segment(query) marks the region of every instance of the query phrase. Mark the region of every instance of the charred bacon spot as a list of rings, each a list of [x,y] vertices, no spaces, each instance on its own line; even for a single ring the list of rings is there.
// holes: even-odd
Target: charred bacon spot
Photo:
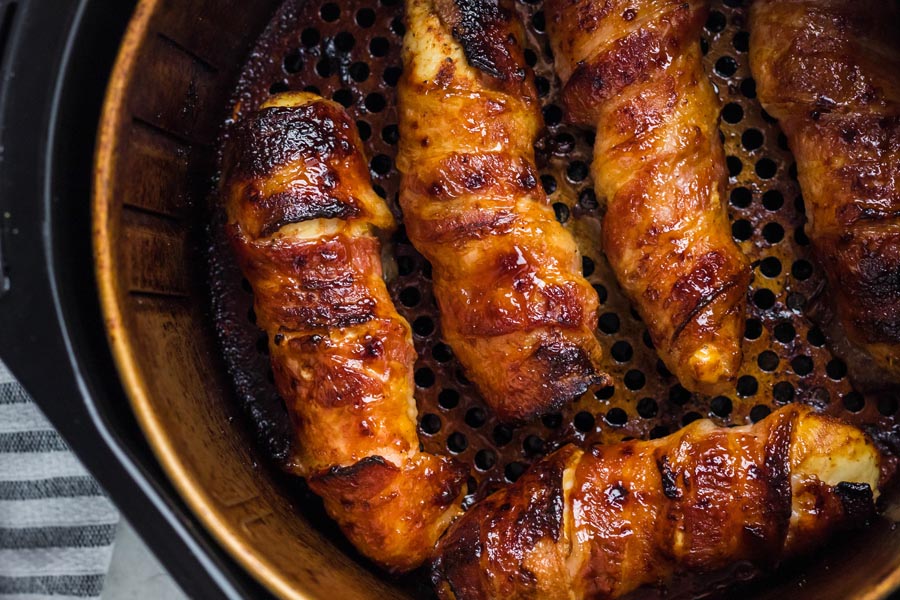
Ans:
[[[682,493],[677,484],[676,476],[671,467],[668,456],[664,455],[657,461],[657,467],[660,473],[663,493],[667,498],[675,500],[682,498]]]
[[[355,129],[346,114],[337,107],[325,102],[315,102],[296,107],[271,107],[257,112],[238,122],[231,133],[231,147],[235,152],[231,155],[230,176],[240,179],[261,178],[269,175],[281,168],[306,158],[313,157],[322,162],[345,158],[356,150]]]
[[[358,216],[362,213],[356,198],[341,199],[325,192],[317,185],[279,193],[254,203],[254,211],[263,219],[258,237],[267,237],[281,229],[284,225],[319,219],[350,219]]]
[[[868,483],[840,482],[833,488],[835,493],[839,498],[845,515],[851,523],[860,523],[871,519],[875,513],[875,507],[873,491]]]
[[[512,31],[512,13],[497,0],[446,0],[438,4],[442,19],[450,28],[455,39],[459,42],[468,61],[471,65],[490,76],[503,82],[520,82],[525,80],[525,72],[521,66],[521,50]]]

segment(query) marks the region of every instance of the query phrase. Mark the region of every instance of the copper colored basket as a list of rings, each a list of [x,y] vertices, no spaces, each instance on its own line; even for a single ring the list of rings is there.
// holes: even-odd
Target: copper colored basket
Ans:
[[[266,339],[253,322],[251,294],[222,239],[214,194],[218,137],[228,118],[259,105],[269,94],[290,89],[314,90],[343,104],[355,118],[366,145],[375,189],[395,207],[399,176],[393,164],[398,139],[394,89],[401,72],[399,50],[404,28],[401,0],[298,0],[276,1],[198,0],[188,3],[145,0],[139,4],[119,57],[105,105],[96,165],[94,228],[97,271],[110,342],[139,422],[167,473],[198,517],[243,566],[278,596],[297,598],[350,598],[421,597],[429,593],[422,577],[389,578],[356,555],[300,481],[278,472],[289,443],[284,410],[271,382]],[[400,232],[395,239],[396,275],[390,286],[399,310],[412,324],[419,356],[416,372],[421,441],[430,452],[449,452],[472,466],[468,503],[517,478],[531,461],[564,443],[662,436],[697,418],[709,417],[724,425],[757,421],[785,402],[809,403],[866,428],[882,445],[892,446],[898,407],[894,396],[851,385],[847,362],[854,362],[837,333],[815,326],[824,282],[803,233],[803,208],[792,159],[777,125],[759,108],[747,62],[747,34],[740,0],[715,0],[702,41],[710,74],[723,102],[721,127],[727,155],[733,236],[754,263],[742,369],[733,394],[710,399],[694,397],[679,385],[656,357],[643,326],[622,295],[596,242],[604,206],[594,195],[587,167],[593,140],[584,132],[562,125],[540,0],[522,0],[517,6],[529,29],[527,59],[535,70],[548,130],[538,145],[538,163],[558,219],[574,233],[584,255],[584,272],[601,296],[600,337],[615,386],[593,390],[563,411],[516,430],[496,423],[462,373],[449,348],[442,343],[427,264]],[[900,536],[891,519],[900,506],[888,501],[882,522],[742,590],[757,597],[884,598],[900,584]],[[696,580],[675,587],[668,597],[694,596]]]

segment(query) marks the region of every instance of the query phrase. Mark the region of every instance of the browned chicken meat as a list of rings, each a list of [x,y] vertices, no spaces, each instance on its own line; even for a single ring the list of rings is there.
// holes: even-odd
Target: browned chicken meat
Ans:
[[[355,125],[339,105],[308,93],[275,95],[262,108],[235,124],[226,148],[222,191],[227,209],[229,233],[243,271],[253,287],[258,324],[269,334],[271,361],[278,390],[285,401],[296,432],[296,473],[308,478],[310,488],[322,497],[328,512],[363,553],[389,570],[402,571],[419,566],[458,511],[466,470],[449,459],[421,452],[417,435],[413,377],[415,354],[408,323],[397,314],[382,277],[380,233],[396,226],[387,205],[373,192]]]
[[[863,521],[872,515],[880,477],[880,454],[860,430],[804,408],[785,407],[755,425],[729,429],[716,427],[709,421],[699,421],[667,437],[653,441],[633,441],[581,450],[569,445],[537,463],[513,485],[479,502],[454,524],[439,544],[433,564],[433,578],[441,597],[456,599],[612,599],[648,584],[662,584],[677,571],[709,572],[745,560],[764,568],[816,545],[835,529]]]
[[[569,122],[598,129],[591,170],[598,195],[608,200],[602,235],[603,249],[621,285],[645,321],[659,356],[687,389],[711,394],[726,393],[740,366],[749,266],[732,239],[723,196],[725,177],[724,156],[718,130],[719,102],[702,68],[699,38],[709,3],[697,0],[546,0],[545,10],[558,73],[564,85],[561,95]]]
[[[865,348],[893,379],[900,379],[900,32],[900,5],[890,0],[756,0],[750,10],[751,44],[751,66],[760,100],[768,112],[778,119],[795,157],[808,220],[806,230],[831,287],[837,313],[850,339]]]
[[[505,3],[488,0],[410,0],[407,4],[407,31],[403,47],[405,70],[399,89],[401,142],[397,165],[403,176],[400,198],[409,239],[432,264],[435,294],[441,313],[442,334],[487,402],[502,421],[521,421],[553,410],[606,379],[599,369],[601,349],[594,335],[598,298],[581,273],[581,257],[572,236],[557,222],[536,174],[533,145],[540,127],[540,108],[531,74],[523,58],[524,31],[518,19]]]

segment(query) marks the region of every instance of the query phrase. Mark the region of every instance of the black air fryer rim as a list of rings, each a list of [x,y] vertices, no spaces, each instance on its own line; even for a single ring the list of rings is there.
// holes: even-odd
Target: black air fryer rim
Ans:
[[[153,551],[189,596],[201,598],[270,597],[266,591],[217,546],[185,506],[160,469],[135,422],[109,352],[96,295],[91,246],[90,190],[95,135],[108,78],[136,1],[66,0],[0,0],[0,148],[0,356]]]

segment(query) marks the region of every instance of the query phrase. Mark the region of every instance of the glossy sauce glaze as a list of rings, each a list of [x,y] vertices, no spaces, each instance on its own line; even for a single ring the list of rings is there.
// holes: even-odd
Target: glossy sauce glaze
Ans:
[[[555,410],[608,379],[600,369],[601,349],[593,333],[597,322],[597,294],[581,275],[581,257],[572,236],[559,225],[538,180],[533,147],[541,123],[533,76],[524,61],[524,30],[510,6],[483,1],[415,0],[406,5],[408,27],[404,43],[405,72],[398,87],[400,142],[397,166],[403,175],[400,196],[408,238],[433,266],[435,296],[441,311],[443,336],[495,414],[503,421],[524,421]]]
[[[722,393],[732,385],[742,362],[741,346],[749,275],[748,263],[731,239],[724,198],[725,160],[718,132],[719,102],[702,68],[699,35],[708,11],[707,2],[644,1],[548,0],[545,10],[559,76],[563,82],[562,98],[569,122],[598,129],[592,168],[598,195],[608,199],[602,237],[603,249],[622,287],[642,316],[660,356],[685,388],[709,394]]]
[[[467,469],[451,459],[419,451],[412,367],[416,356],[408,323],[397,314],[382,277],[380,232],[392,230],[395,222],[385,203],[373,192],[355,126],[340,106],[308,92],[274,96],[260,110],[240,119],[233,128],[225,151],[222,190],[228,216],[228,231],[239,263],[254,292],[257,323],[267,332],[274,379],[294,427],[290,470],[307,478],[310,488],[322,497],[327,511],[361,552],[391,571],[407,571],[419,565],[457,512]]]
[[[768,112],[778,119],[797,161],[799,178],[808,210],[806,228],[819,261],[824,266],[838,315],[849,338],[867,350],[887,376],[900,382],[900,74],[900,39],[897,35],[900,11],[893,2],[811,1],[781,2],[756,1],[750,12],[751,40],[751,67],[758,84],[759,98]]]

